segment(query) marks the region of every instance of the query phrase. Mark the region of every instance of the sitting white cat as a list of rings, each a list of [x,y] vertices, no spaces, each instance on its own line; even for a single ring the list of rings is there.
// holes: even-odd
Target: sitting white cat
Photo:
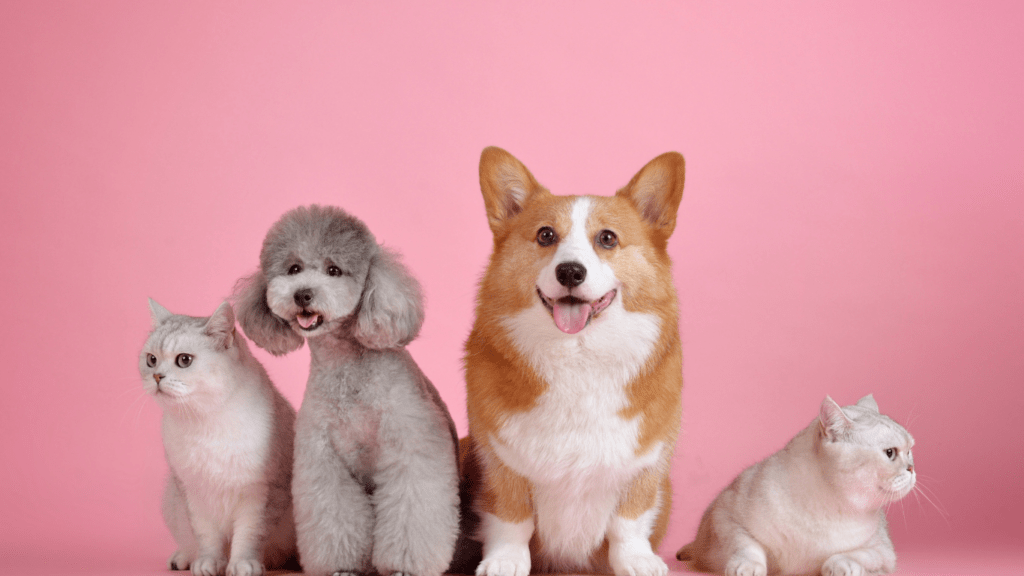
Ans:
[[[696,538],[677,553],[679,560],[690,560],[695,569],[735,576],[747,576],[820,574],[830,576],[892,573],[896,567],[896,554],[887,530],[885,506],[909,494],[916,482],[912,453],[914,439],[904,428],[880,412],[871,394],[854,405],[841,408],[828,396],[822,403],[818,417],[777,453],[743,471],[709,506],[701,521]]]
[[[297,556],[290,487],[292,470],[295,411],[271,382],[261,364],[252,355],[243,336],[235,330],[234,311],[226,301],[207,319],[173,314],[150,299],[154,327],[140,355],[140,371],[145,389],[163,409],[162,434],[170,471],[163,502],[164,519],[179,547],[167,562],[171,570],[191,569],[196,576],[240,576],[261,576],[267,568],[280,568]]]

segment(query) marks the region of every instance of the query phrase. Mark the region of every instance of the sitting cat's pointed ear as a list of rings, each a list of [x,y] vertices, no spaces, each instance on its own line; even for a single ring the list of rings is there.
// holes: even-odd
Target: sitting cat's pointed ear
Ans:
[[[234,312],[230,304],[225,300],[209,318],[204,328],[204,333],[218,341],[223,349],[229,348],[233,344],[235,329],[235,319]]]
[[[870,394],[860,399],[857,403],[858,406],[868,409],[874,412],[879,413],[879,408],[877,403],[873,397],[873,394]]]
[[[824,437],[831,441],[835,441],[846,436],[853,423],[846,415],[838,404],[827,395],[821,405],[818,418],[821,432]]]
[[[156,327],[173,314],[168,310],[151,298],[148,298],[153,327]]]

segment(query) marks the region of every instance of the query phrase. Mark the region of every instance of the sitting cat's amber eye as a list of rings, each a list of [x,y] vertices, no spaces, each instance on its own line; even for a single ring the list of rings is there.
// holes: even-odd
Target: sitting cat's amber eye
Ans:
[[[896,448],[889,448],[885,450],[886,457],[887,456],[890,460],[894,460],[897,453],[898,452]]]
[[[176,358],[176,365],[182,368],[186,368],[190,366],[193,360],[192,355],[186,354],[179,354]]]
[[[148,367],[155,367],[157,362],[157,358],[152,354],[147,354],[146,362]]]

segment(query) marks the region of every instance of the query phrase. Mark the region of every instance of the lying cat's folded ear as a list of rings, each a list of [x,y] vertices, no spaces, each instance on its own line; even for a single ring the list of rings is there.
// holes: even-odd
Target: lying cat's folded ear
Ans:
[[[230,348],[234,341],[235,329],[235,319],[234,312],[230,304],[225,300],[211,316],[204,327],[204,333],[212,338],[219,343],[221,349],[225,349]]]
[[[152,324],[154,328],[159,325],[173,314],[168,310],[151,298],[148,299],[151,313]]]
[[[877,403],[873,397],[873,394],[870,394],[858,400],[857,405],[863,408],[868,409],[878,414],[880,411]]]
[[[821,405],[818,419],[822,435],[830,441],[835,441],[844,438],[848,433],[852,426],[852,422],[837,403],[827,395]]]

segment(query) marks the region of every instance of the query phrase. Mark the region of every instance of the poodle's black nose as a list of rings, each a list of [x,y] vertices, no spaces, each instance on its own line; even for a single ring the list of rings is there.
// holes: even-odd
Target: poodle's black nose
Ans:
[[[557,281],[562,285],[566,287],[571,288],[578,286],[584,282],[587,272],[586,268],[580,263],[576,262],[563,262],[557,266],[555,272]]]
[[[305,288],[299,290],[294,293],[294,300],[297,305],[301,307],[306,307],[312,302],[314,295],[313,290],[309,288]]]

